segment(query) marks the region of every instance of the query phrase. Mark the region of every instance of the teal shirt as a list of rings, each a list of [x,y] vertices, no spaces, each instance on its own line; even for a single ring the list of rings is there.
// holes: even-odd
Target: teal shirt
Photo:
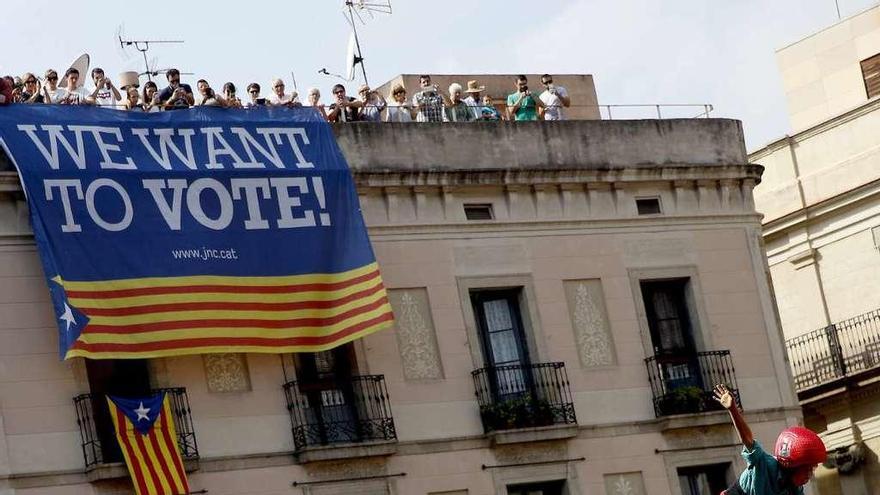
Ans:
[[[531,121],[538,120],[537,110],[537,106],[535,102],[535,98],[532,94],[524,97],[519,108],[515,113],[515,121]],[[509,108],[514,106],[519,97],[519,92],[508,95],[507,100],[507,105]]]
[[[793,487],[787,482],[775,457],[765,452],[758,441],[754,441],[753,447],[751,451],[744,447],[741,455],[747,464],[747,469],[743,471],[739,478],[739,486],[747,495],[803,495],[803,487]]]

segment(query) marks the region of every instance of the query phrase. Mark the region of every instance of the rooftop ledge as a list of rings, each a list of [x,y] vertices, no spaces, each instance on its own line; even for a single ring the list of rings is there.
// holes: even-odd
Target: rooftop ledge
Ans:
[[[740,121],[728,119],[660,119],[654,120],[613,120],[534,122],[418,123],[371,123],[335,124],[333,130],[354,174],[417,172],[492,171],[540,171],[573,170],[605,171],[626,169],[673,168],[739,167],[748,163]]]

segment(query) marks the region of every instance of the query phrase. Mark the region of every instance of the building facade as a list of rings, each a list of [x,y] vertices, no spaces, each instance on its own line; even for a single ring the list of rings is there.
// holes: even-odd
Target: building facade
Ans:
[[[748,160],[766,167],[762,182],[755,190],[756,209],[764,214],[764,238],[783,330],[806,425],[820,432],[834,460],[816,476],[821,495],[841,493],[876,493],[880,484],[880,411],[875,380],[880,370],[880,218],[880,98],[880,7],[871,8],[777,51],[794,133],[751,153]]]
[[[782,428],[801,421],[772,295],[752,193],[763,169],[747,162],[740,123],[728,120],[678,120],[530,122],[501,124],[346,125],[335,130],[353,172],[369,232],[396,317],[396,327],[325,353],[290,355],[226,354],[123,361],[57,360],[57,328],[16,176],[9,171],[0,178],[0,492],[4,495],[131,494],[131,482],[108,436],[100,405],[104,393],[164,388],[175,398],[175,419],[194,494],[403,494],[407,495],[568,494],[644,495],[719,493],[743,467],[736,433],[707,392],[720,381],[734,388],[757,438],[769,446]]]

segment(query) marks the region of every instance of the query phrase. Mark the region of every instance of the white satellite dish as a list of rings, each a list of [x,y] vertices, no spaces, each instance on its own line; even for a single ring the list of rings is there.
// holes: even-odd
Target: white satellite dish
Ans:
[[[77,87],[83,86],[87,77],[89,76],[88,71],[90,59],[88,54],[83,54],[70,64],[69,68],[76,69],[79,73],[79,77],[77,83]],[[62,76],[62,80],[59,82],[58,87],[67,88],[67,78]],[[65,73],[70,69],[66,69]],[[71,88],[72,90],[77,88]]]
[[[354,32],[352,31],[349,37],[346,56],[345,65],[346,69],[345,73],[345,79],[352,82],[354,79],[355,66],[359,61],[356,56],[356,40]]]

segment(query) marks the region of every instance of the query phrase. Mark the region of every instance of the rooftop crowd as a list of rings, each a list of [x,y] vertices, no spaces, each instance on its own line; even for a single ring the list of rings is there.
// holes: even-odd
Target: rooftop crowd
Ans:
[[[332,86],[329,104],[324,104],[319,88],[310,88],[303,101],[295,90],[288,93],[283,79],[274,79],[264,97],[262,86],[256,82],[248,84],[244,95],[240,97],[235,83],[226,82],[219,93],[204,79],[197,80],[195,92],[190,85],[181,81],[179,69],[170,69],[166,72],[167,86],[160,89],[155,82],[133,83],[117,87],[101,68],[90,70],[91,84],[87,90],[83,75],[75,68],[66,70],[61,81],[56,70],[46,70],[42,79],[29,72],[20,77],[4,76],[0,81],[0,105],[11,103],[31,104],[92,105],[129,111],[146,112],[173,111],[199,106],[210,106],[228,108],[249,108],[261,106],[314,107],[330,122],[440,122],[562,120],[571,102],[566,88],[554,84],[552,76],[545,73],[541,78],[542,91],[533,92],[529,89],[527,76],[518,75],[505,102],[498,104],[476,80],[468,81],[465,87],[458,83],[451,84],[445,93],[426,75],[420,76],[418,89],[411,98],[402,84],[393,85],[387,97],[365,85],[358,87],[357,96],[349,96],[343,84]]]

